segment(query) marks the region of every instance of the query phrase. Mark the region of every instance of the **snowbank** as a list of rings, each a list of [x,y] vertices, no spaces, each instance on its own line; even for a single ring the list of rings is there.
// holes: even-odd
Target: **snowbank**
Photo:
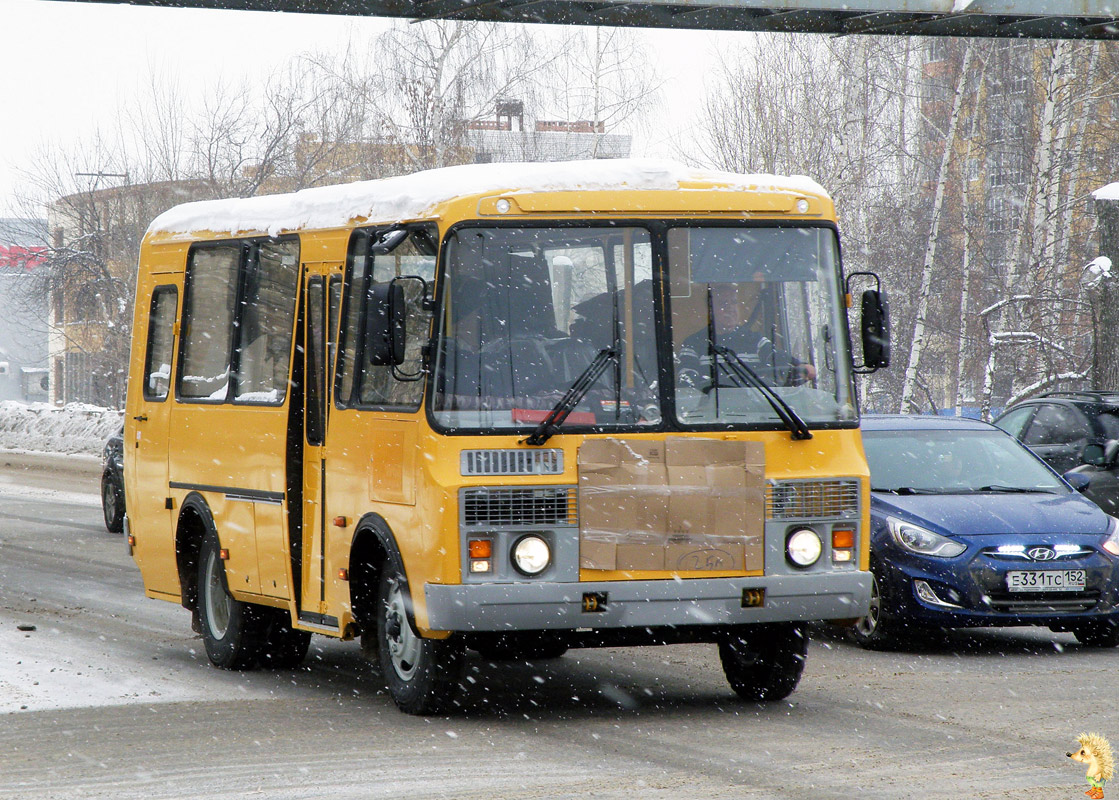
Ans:
[[[44,403],[28,405],[14,401],[0,402],[0,449],[76,454],[100,455],[105,442],[122,424],[123,412],[82,404],[75,404],[59,407]]]

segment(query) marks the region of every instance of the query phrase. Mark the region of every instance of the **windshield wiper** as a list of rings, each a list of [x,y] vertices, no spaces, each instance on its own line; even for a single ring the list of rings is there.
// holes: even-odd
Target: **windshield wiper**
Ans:
[[[977,492],[1012,493],[1056,493],[1051,490],[1037,487],[1019,487],[995,484],[980,487],[973,491]]]
[[[875,492],[890,493],[898,495],[938,494],[946,493],[941,490],[910,487],[900,487],[889,489],[871,486],[871,491]]]
[[[711,348],[712,352],[723,359],[724,365],[743,385],[750,385],[757,389],[773,408],[777,414],[790,430],[794,440],[803,440],[812,438],[812,434],[807,425],[791,406],[785,401],[733,350],[725,346],[713,344]]]
[[[578,404],[602,374],[610,361],[616,361],[618,357],[618,350],[612,347],[601,349],[582,374],[576,379],[564,395],[528,437],[523,442],[537,447],[543,445],[558,429],[570,413]]]

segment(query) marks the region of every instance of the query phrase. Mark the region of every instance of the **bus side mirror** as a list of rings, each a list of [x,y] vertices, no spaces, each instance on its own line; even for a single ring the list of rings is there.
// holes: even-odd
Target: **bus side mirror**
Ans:
[[[890,363],[890,328],[888,302],[883,290],[869,289],[862,292],[861,309],[861,327],[864,368],[873,370],[888,367]]]
[[[375,366],[396,366],[402,364],[405,358],[406,320],[406,305],[402,286],[395,282],[375,284],[370,287],[367,307],[366,342],[368,363]]]

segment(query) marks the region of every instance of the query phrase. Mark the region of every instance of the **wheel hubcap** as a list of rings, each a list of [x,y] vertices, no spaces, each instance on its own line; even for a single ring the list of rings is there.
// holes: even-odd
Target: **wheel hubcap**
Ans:
[[[872,574],[872,581],[870,601],[869,607],[867,615],[859,619],[855,626],[857,631],[861,636],[866,637],[872,636],[879,624],[881,612],[881,598],[879,585],[876,576]]]
[[[218,561],[216,553],[211,552],[207,561],[206,574],[205,606],[208,626],[211,633],[215,639],[223,639],[228,629],[231,611],[231,599],[225,590],[218,567]]]
[[[115,518],[116,514],[116,492],[112,484],[106,483],[103,492],[103,502],[106,515],[111,519]]]
[[[405,681],[411,680],[416,671],[421,647],[420,638],[415,634],[407,620],[403,594],[398,584],[392,588],[386,603],[385,636],[393,667],[398,676]]]

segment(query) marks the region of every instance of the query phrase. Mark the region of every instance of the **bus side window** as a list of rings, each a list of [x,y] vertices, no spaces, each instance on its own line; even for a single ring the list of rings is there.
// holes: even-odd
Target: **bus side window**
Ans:
[[[196,247],[191,253],[186,282],[178,393],[184,399],[224,401],[227,396],[233,325],[243,244],[237,242],[211,247]]]
[[[398,277],[419,276],[430,284],[434,276],[436,257],[430,252],[430,239],[412,233],[390,252],[369,257],[356,246],[351,254],[351,274],[348,286],[340,364],[339,402],[344,405],[352,398],[355,405],[393,408],[401,410],[414,410],[419,407],[423,386],[423,381],[396,379],[399,374],[418,374],[422,366],[422,348],[428,341],[431,313],[422,308],[421,285],[418,281],[401,281],[406,301],[406,329],[407,341],[404,364],[395,367],[370,365],[357,355],[356,350],[364,316],[363,301],[366,295],[365,270],[372,268],[371,283],[387,283]]]
[[[364,252],[367,242],[363,234],[353,236],[348,267],[344,303],[344,318],[341,325],[340,336],[340,356],[338,360],[335,402],[340,407],[349,407],[354,399],[355,370],[359,333],[363,328],[364,311],[365,279],[369,258]]]
[[[299,241],[289,240],[262,242],[257,246],[256,257],[246,277],[241,306],[242,313],[238,331],[240,342],[237,353],[237,377],[234,396],[239,401],[281,405],[286,393],[296,295],[299,277]]]
[[[167,398],[169,392],[174,334],[174,325],[177,308],[177,289],[173,286],[162,286],[155,289],[152,296],[148,332],[148,337],[143,388],[144,400],[161,402]]]

